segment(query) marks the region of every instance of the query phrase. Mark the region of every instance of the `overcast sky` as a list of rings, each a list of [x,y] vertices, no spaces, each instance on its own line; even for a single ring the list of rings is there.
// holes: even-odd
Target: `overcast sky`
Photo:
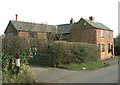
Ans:
[[[3,34],[8,24],[9,20],[15,20],[15,15],[18,14],[18,21],[32,22],[39,23],[46,23],[52,25],[64,24],[69,23],[71,18],[75,18],[74,19],[76,22],[80,20],[81,16],[82,17],[86,19],[88,19],[90,15],[91,16],[95,17],[95,21],[98,22],[102,23],[109,27],[110,29],[114,30],[114,35],[115,37],[118,33],[118,1],[120,0],[1,0],[0,3],[0,34]]]

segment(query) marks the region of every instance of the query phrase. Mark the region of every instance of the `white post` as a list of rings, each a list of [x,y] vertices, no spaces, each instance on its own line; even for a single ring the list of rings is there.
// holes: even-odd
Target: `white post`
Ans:
[[[17,73],[18,75],[20,68],[20,64],[19,53],[17,53],[16,56],[16,61]]]

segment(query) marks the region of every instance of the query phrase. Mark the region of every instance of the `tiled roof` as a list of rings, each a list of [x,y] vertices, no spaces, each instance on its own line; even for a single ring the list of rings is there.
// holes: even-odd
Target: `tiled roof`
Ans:
[[[84,20],[94,27],[105,30],[112,30],[103,24],[98,22],[94,22],[90,20],[84,19]]]
[[[16,30],[23,31],[31,31],[44,32],[56,32],[56,26],[43,24],[39,24],[26,22],[15,21],[11,21],[11,22],[14,26],[16,29]]]
[[[75,24],[65,24],[57,25],[57,32],[58,34],[65,33],[70,33],[70,32],[73,27],[77,22],[73,23]],[[90,20],[84,19],[84,20],[92,26],[96,28],[97,29],[110,30],[112,30],[103,24],[98,22],[94,22]],[[83,19],[83,18],[82,17],[82,19]]]
[[[58,34],[65,33],[70,33],[70,31],[76,23],[72,24],[65,24],[57,25],[57,32]]]
[[[62,34],[66,33],[70,33],[71,30],[76,23],[79,23],[77,22],[73,24],[63,24],[57,25],[57,29],[56,30],[56,26],[53,25],[39,24],[26,22],[16,21],[11,20],[11,22],[14,26],[16,29],[16,30],[23,31],[30,31],[45,32],[56,32],[58,34],[64,33]],[[101,23],[90,21],[92,20],[89,20],[81,18],[82,19],[84,20],[92,26],[96,28],[97,30],[97,28],[99,29],[112,30],[108,28],[108,27]]]

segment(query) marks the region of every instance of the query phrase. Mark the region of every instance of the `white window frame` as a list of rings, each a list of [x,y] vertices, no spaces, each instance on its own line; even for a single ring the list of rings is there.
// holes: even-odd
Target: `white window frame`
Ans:
[[[108,38],[110,38],[110,31],[108,31],[107,34],[108,34]]]
[[[103,39],[104,35],[104,30],[101,30],[101,36]]]

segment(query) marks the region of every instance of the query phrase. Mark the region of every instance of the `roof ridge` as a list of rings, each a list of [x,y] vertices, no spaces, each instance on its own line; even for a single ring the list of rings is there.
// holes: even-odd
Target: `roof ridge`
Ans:
[[[11,20],[9,21],[14,22],[25,23],[32,24],[41,25],[54,26],[54,25],[45,24],[32,22],[22,21]]]
[[[54,32],[56,27],[54,25],[40,24],[36,23],[26,22],[20,21],[10,20],[11,24],[17,29],[15,30],[20,30],[21,31],[22,30],[27,31],[31,30],[32,31],[47,32]]]
[[[60,24],[56,26],[67,25],[72,25],[78,23],[76,22],[72,24]]]
[[[94,22],[90,20],[82,18],[84,19],[84,20],[94,27],[106,30],[112,30],[105,25],[102,23],[94,21],[96,22]]]

